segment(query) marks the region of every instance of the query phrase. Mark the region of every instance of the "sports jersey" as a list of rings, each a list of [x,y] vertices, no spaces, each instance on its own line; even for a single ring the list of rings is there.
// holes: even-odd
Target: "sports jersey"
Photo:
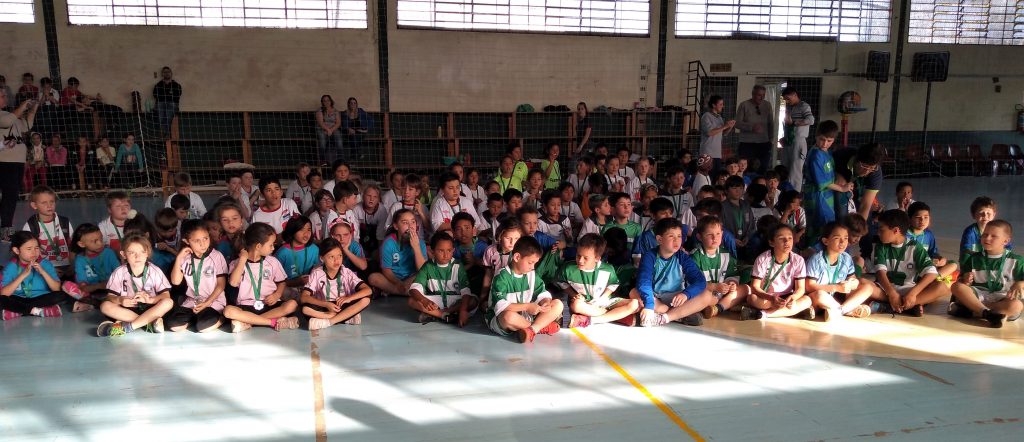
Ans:
[[[108,217],[100,222],[98,226],[102,234],[104,245],[110,248],[115,252],[119,252],[121,248],[120,244],[124,234],[123,221],[121,226],[114,225],[110,217]]]
[[[807,275],[805,260],[798,254],[790,252],[788,257],[781,263],[777,261],[772,250],[768,250],[757,257],[753,268],[752,277],[761,280],[760,289],[769,294],[778,296],[791,294],[795,289],[795,280],[805,279]]]
[[[396,234],[389,234],[385,240],[381,248],[380,257],[382,269],[390,269],[398,279],[404,280],[413,275],[418,271],[415,261],[415,255],[411,245],[402,243],[396,236]],[[426,246],[422,238],[417,246],[421,249],[422,256],[427,257]]]
[[[222,254],[214,249],[210,249],[204,257],[191,256],[185,261],[181,263],[181,269],[186,285],[186,297],[180,306],[187,308],[193,308],[198,304],[206,301],[216,288],[219,277],[227,275],[228,271],[227,263]],[[223,290],[209,307],[221,312],[226,305],[226,298]]]
[[[96,254],[85,252],[77,255],[75,259],[75,273],[76,283],[93,284],[103,283],[109,279],[113,271],[121,265],[116,253],[107,246],[100,253]]]
[[[1017,254],[1005,250],[1003,254],[991,255],[985,253],[971,254],[963,263],[963,272],[972,272],[974,279],[972,286],[994,293],[1004,293],[1008,291],[1011,285],[1018,281],[1024,281],[1024,258]]]
[[[807,259],[807,278],[815,280],[819,285],[836,284],[844,283],[851,275],[855,275],[856,269],[852,258],[848,253],[844,252],[839,253],[835,264],[829,263],[826,252],[819,251]]]
[[[936,274],[937,271],[925,248],[913,241],[905,240],[902,244],[883,244],[875,241],[871,262],[868,266],[873,273],[885,272],[890,282],[897,287],[910,287],[919,280],[921,276],[928,274]]]
[[[551,294],[546,290],[544,282],[532,271],[525,274],[517,274],[509,267],[505,267],[497,272],[492,282],[489,296],[490,306],[486,314],[485,320],[489,323],[511,305],[516,304],[536,303],[544,299],[552,299]]]
[[[281,199],[279,207],[275,210],[269,211],[262,206],[252,212],[251,222],[263,222],[273,227],[276,233],[280,235],[289,220],[301,214],[293,201],[289,199]]]
[[[931,230],[926,228],[919,234],[914,233],[912,230],[908,230],[906,237],[908,240],[912,240],[925,247],[930,257],[935,258],[941,256],[937,246],[937,242],[933,233]]]
[[[962,264],[970,253],[979,253],[983,251],[981,244],[981,235],[982,233],[977,223],[973,223],[966,228],[963,233],[960,245],[960,260]],[[1012,250],[1013,246],[1012,242],[1005,247],[1008,250]]]
[[[571,220],[567,217],[561,215],[556,219],[551,219],[546,216],[538,218],[538,231],[542,232],[558,241],[562,241],[566,244],[573,244],[576,240],[573,238]]]
[[[307,284],[303,289],[309,291],[312,296],[322,301],[333,302],[343,296],[349,296],[355,293],[363,282],[354,272],[347,268],[343,267],[335,274],[333,278],[328,276],[324,267],[317,267],[310,272]]]
[[[618,224],[616,221],[612,220],[601,227],[601,234],[612,228],[619,228],[625,231],[627,238],[627,249],[632,250],[633,244],[637,237],[639,237],[642,232],[642,228],[640,224],[632,221],[628,221],[623,224]]]
[[[38,233],[37,237],[41,253],[41,258],[50,262],[57,267],[62,267],[71,264],[70,257],[69,245],[73,236],[73,224],[67,223],[68,231],[65,232],[60,222],[60,217],[56,215],[50,223],[39,221],[34,215],[24,225],[22,230],[31,232],[38,228]],[[36,222],[35,226],[30,225],[31,222]]]
[[[242,265],[247,266],[242,272],[241,280],[238,286],[238,293],[236,305],[243,306],[252,306],[256,300],[263,301],[277,290],[277,284],[285,281],[287,276],[280,262],[274,256],[267,256],[256,262],[247,260],[241,264],[237,259],[231,262],[228,272],[233,272],[237,266]]]
[[[736,259],[722,248],[710,255],[702,247],[695,249],[691,257],[703,274],[708,282],[713,283],[722,283],[730,281],[739,282],[739,275],[737,267]]]
[[[702,272],[685,252],[681,250],[668,258],[663,258],[657,249],[653,249],[648,253],[644,253],[641,259],[638,271],[636,288],[639,292],[645,308],[654,309],[654,298],[656,294],[666,294],[681,293],[691,298],[700,294],[706,289],[706,280]]]
[[[17,296],[25,298],[34,298],[52,292],[46,282],[43,276],[39,274],[37,270],[33,269],[30,273],[15,290],[12,296]],[[3,269],[3,286],[9,286],[26,267],[17,258],[13,258]],[[55,280],[59,280],[55,267],[48,261],[44,260],[39,263],[43,271]]]
[[[503,253],[499,252],[497,243],[492,245],[488,246],[483,255],[482,260],[483,266],[492,268],[496,274],[501,269],[509,265],[511,257],[511,253]]]
[[[597,300],[607,299],[619,286],[619,282],[615,268],[606,262],[598,262],[594,269],[586,270],[581,269],[574,263],[565,264],[558,272],[556,283],[562,289],[570,288],[583,297],[586,302],[593,302]],[[608,296],[604,295],[608,291]]]
[[[305,246],[295,247],[290,244],[285,244],[273,255],[277,258],[289,279],[296,278],[309,273],[312,268],[320,264],[319,257],[319,247],[315,244],[309,244]]]
[[[434,201],[430,211],[431,225],[435,231],[443,224],[450,223],[455,214],[462,212],[467,213],[472,217],[475,227],[479,228],[483,226],[477,213],[472,201],[469,197],[459,196],[456,205],[451,205],[445,198],[439,198]]]
[[[201,197],[196,192],[189,192],[188,196],[190,203],[189,214],[188,219],[200,219],[208,212]],[[166,198],[164,208],[171,208],[171,200],[178,192],[170,195]]]
[[[420,269],[414,281],[410,286],[410,291],[415,290],[435,303],[442,309],[447,309],[459,301],[462,296],[470,295],[468,278],[464,267],[454,259],[442,266],[432,260],[428,261]]]
[[[317,211],[311,213],[309,217],[315,240],[321,241],[326,238],[330,237],[330,227],[336,223],[340,216],[335,210],[330,210],[324,215]]]
[[[162,293],[170,290],[171,286],[164,273],[154,264],[150,262],[146,264],[142,273],[138,275],[133,274],[128,265],[123,265],[114,270],[110,278],[107,282],[107,289],[118,294],[120,297],[133,297],[138,292],[144,292],[151,296],[156,296]]]
[[[300,185],[297,179],[291,182],[285,191],[284,198],[286,198],[293,201],[300,210],[304,213],[313,207],[312,192],[309,185],[303,186]]]

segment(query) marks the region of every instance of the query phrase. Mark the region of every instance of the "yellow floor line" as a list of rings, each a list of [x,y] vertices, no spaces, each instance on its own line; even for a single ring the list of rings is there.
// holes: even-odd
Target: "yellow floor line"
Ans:
[[[315,438],[316,442],[327,442],[326,426],[324,412],[324,397],[320,365],[320,360],[319,349],[316,343],[311,343],[311,355],[312,375],[314,399],[315,427]],[[316,333],[314,330],[314,338]]]
[[[643,385],[614,360],[597,345],[586,337],[582,332],[575,328],[570,329],[589,347],[603,359],[610,366],[646,397],[674,423],[687,433],[694,441],[703,442],[706,440],[685,422],[674,410],[654,395]]]

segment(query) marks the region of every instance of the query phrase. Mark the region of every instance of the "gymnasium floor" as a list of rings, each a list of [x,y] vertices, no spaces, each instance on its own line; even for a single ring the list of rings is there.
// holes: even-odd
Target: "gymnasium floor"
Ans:
[[[944,316],[942,305],[933,305],[924,318],[877,316],[828,324],[785,319],[741,322],[729,317],[713,319],[698,329],[675,324],[653,330],[609,325],[565,331],[524,346],[492,335],[479,323],[463,331],[441,323],[419,325],[399,297],[373,303],[360,326],[337,326],[318,332],[257,329],[240,334],[138,333],[116,340],[94,337],[99,313],[70,314],[61,319],[21,318],[1,323],[4,344],[0,351],[0,441],[141,439],[179,441],[208,440],[357,440],[361,441],[474,440],[715,440],[804,441],[869,439],[906,440],[1018,440],[1024,422],[1019,400],[1024,392],[1024,340],[1019,322],[994,330]],[[962,228],[970,222],[967,207],[974,195],[986,194],[997,199],[1002,217],[1017,221],[1024,232],[1023,177],[915,180],[915,198],[931,204],[933,225],[943,251],[955,251]],[[101,218],[102,199],[61,201],[59,211],[77,223]],[[136,198],[135,207],[148,214],[158,201]],[[890,196],[897,180],[887,180],[883,196]],[[23,221],[29,210],[24,204],[16,218]]]

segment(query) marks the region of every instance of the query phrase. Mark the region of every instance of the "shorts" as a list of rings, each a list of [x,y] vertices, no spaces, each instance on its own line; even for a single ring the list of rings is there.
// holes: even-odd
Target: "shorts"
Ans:
[[[496,333],[501,336],[509,336],[513,332],[508,330],[504,330],[499,323],[498,314],[496,314],[487,324],[490,329]],[[524,312],[518,312],[519,314],[532,324],[535,320],[534,316],[528,313]]]
[[[970,287],[973,291],[978,300],[985,304],[999,302],[1007,297],[1008,291],[1004,291],[992,292],[978,287],[972,286]]]
[[[676,292],[674,293],[655,293],[654,297],[659,300],[665,304],[670,304],[675,296],[681,294],[685,295],[688,300],[700,294],[695,295],[691,295],[684,292]]]
[[[440,309],[444,310],[442,296],[434,295],[424,295],[425,298],[437,305]],[[464,295],[458,294],[450,295],[447,297],[449,302],[449,308],[454,305],[461,301],[461,300]]]
[[[172,328],[194,324],[197,331],[207,329],[222,321],[222,313],[212,308],[208,308],[204,309],[198,313],[194,313],[191,308],[176,306],[164,316],[164,320],[166,328]]]
[[[261,315],[274,309],[282,304],[283,300],[274,306],[264,305],[263,309],[259,310],[255,309],[252,305],[237,305],[236,307],[246,312],[258,315]]]
[[[628,302],[630,300],[623,298],[611,296],[607,297],[596,298],[590,301],[584,301],[589,305],[607,310],[611,310],[620,304],[624,302]]]

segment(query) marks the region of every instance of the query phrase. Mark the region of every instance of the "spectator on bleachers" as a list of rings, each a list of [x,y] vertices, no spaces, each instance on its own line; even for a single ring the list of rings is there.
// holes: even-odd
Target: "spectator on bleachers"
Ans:
[[[21,189],[22,180],[26,157],[26,136],[34,124],[38,103],[33,100],[26,100],[18,106],[11,112],[0,110],[0,133],[4,139],[0,151],[0,227],[0,239],[8,242],[13,232],[13,217]],[[5,91],[0,90],[0,109],[7,107],[9,98]]]
[[[347,108],[342,123],[342,129],[345,134],[345,141],[349,149],[349,158],[354,160],[364,158],[363,147],[366,135],[373,126],[373,121],[363,108],[358,107],[358,101],[353,97],[349,97],[347,101]]]
[[[50,145],[46,149],[46,161],[48,169],[47,173],[50,177],[50,185],[56,190],[64,190],[70,187],[68,182],[69,176],[68,169],[68,149],[62,145],[62,139],[60,134],[55,133],[52,136]]]
[[[739,137],[738,154],[740,158],[746,159],[750,162],[758,161],[757,174],[762,175],[769,169],[772,150],[772,144],[770,138],[773,121],[773,112],[772,105],[765,100],[766,88],[762,85],[755,85],[751,93],[751,98],[739,104],[736,113],[736,126],[740,132]]]
[[[45,151],[41,135],[37,132],[32,132],[29,138],[30,142],[27,148],[23,178],[23,188],[28,189],[33,189],[37,182],[40,185],[47,185],[47,173]]]
[[[0,74],[0,92],[4,93],[8,97],[12,98],[15,97],[10,87],[6,82],[6,77]],[[7,105],[0,109],[4,111],[9,111],[13,109],[16,104],[15,99],[9,99]]]
[[[70,77],[67,82],[67,86],[60,92],[60,105],[66,107],[73,108],[79,111],[93,111],[92,103],[96,101],[102,101],[102,96],[99,94],[92,96],[86,94],[79,89],[80,85],[80,81],[75,77]]]
[[[40,80],[40,85],[41,87],[36,97],[43,109],[49,108],[53,109],[60,105],[60,96],[57,90],[53,88],[53,82],[49,77],[45,77]]]
[[[724,108],[724,99],[720,96],[714,95],[709,98],[707,105],[708,109],[701,117],[700,127],[701,131],[701,140],[699,152],[702,155],[708,155],[713,159],[714,163],[713,170],[719,170],[722,159],[722,143],[724,135],[728,134],[736,124],[735,120],[725,121],[722,116],[722,111]]]
[[[320,164],[322,167],[333,163],[337,157],[342,148],[342,134],[340,129],[342,122],[339,114],[335,108],[335,103],[333,99],[330,95],[323,95],[320,100],[321,107],[316,113],[316,121],[318,126],[316,130],[320,158]]]
[[[161,69],[161,80],[153,88],[153,95],[155,102],[157,115],[162,135],[169,138],[172,121],[179,109],[180,100],[182,93],[182,88],[180,84],[173,79],[173,74],[172,69],[166,66]]]
[[[95,187],[105,189],[109,188],[109,178],[112,172],[116,156],[116,150],[110,145],[109,138],[105,136],[100,138],[95,153],[95,168],[90,176]]]
[[[125,136],[124,141],[119,147],[115,161],[113,173],[117,175],[119,179],[120,187],[132,188],[138,185],[145,168],[145,159],[138,144],[135,143],[135,137],[133,133],[129,133]]]
[[[24,73],[22,77],[22,84],[19,88],[16,97],[8,95],[8,101],[14,100],[17,102],[10,104],[13,108],[17,108],[23,102],[27,100],[35,99],[38,97],[39,89],[34,83],[34,75],[31,73]]]
[[[784,134],[780,141],[783,146],[783,164],[789,169],[789,181],[794,189],[802,189],[803,179],[803,166],[807,151],[807,141],[810,126],[816,122],[811,108],[806,102],[802,101],[796,89],[788,87],[783,90],[782,95],[786,104],[786,114],[784,124]]]

